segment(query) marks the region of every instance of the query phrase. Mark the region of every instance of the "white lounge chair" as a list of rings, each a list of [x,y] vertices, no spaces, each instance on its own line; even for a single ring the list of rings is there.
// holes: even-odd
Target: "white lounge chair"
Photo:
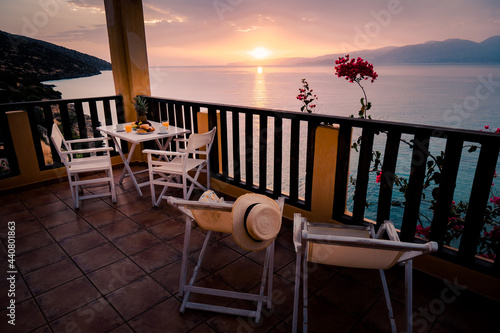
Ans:
[[[206,202],[185,200],[168,196],[168,202],[182,211],[185,216],[185,235],[183,248],[179,292],[183,300],[179,311],[183,314],[186,309],[194,309],[254,318],[255,322],[260,322],[263,304],[270,310],[272,303],[274,252],[274,241],[281,226],[281,221],[284,202],[284,197],[276,201],[261,195],[253,194],[242,195],[236,202],[218,202],[212,201]],[[258,294],[195,286],[197,275],[202,266],[202,262],[213,231],[227,233],[232,233],[236,243],[241,247],[247,250],[253,251],[266,250],[261,279],[261,283]],[[187,267],[192,221],[194,221],[207,232],[198,260],[191,279],[187,282]],[[215,298],[222,297],[254,302],[256,308],[251,310],[190,301],[191,294],[211,295]],[[248,221],[249,229],[254,223],[259,224],[263,228],[257,227],[264,234],[270,237],[258,237],[250,230],[248,235],[244,228]],[[249,238],[249,234],[261,240]]]
[[[329,265],[358,268],[373,269],[379,270],[389,316],[392,332],[396,332],[396,326],[384,271],[399,263],[403,263],[405,267],[405,286],[406,292],[405,299],[407,327],[406,332],[412,332],[412,259],[416,257],[437,251],[438,247],[437,242],[429,242],[421,244],[401,242],[391,221],[385,221],[376,234],[372,224],[368,227],[358,226],[349,226],[320,223],[309,223],[299,214],[294,214],[294,244],[296,252],[295,292],[294,299],[293,322],[293,332],[297,332],[298,326],[298,309],[301,280],[303,287],[303,333],[307,332],[308,322],[308,278],[307,263],[312,262]],[[381,239],[385,232],[389,239]]]

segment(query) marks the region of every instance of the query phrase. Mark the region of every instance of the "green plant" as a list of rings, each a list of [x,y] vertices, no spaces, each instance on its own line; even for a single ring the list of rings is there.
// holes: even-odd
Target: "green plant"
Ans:
[[[145,100],[139,96],[134,97],[134,102],[133,104],[137,114],[137,121],[140,122],[145,123],[147,122],[147,118],[148,106]]]
[[[310,89],[308,83],[305,78],[301,80],[303,87],[299,89],[299,93],[296,98],[300,101],[301,101],[303,105],[302,104],[301,111],[303,112],[305,111],[311,114],[316,107],[316,104],[312,104],[310,103],[318,99],[316,95],[312,93],[314,89]]]

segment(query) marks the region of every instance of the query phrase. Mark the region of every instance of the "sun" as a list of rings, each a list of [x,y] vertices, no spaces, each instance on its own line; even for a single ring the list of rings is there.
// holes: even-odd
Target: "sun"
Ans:
[[[256,48],[246,53],[248,54],[254,58],[259,59],[263,59],[269,57],[272,53],[271,51],[264,47],[256,47]]]

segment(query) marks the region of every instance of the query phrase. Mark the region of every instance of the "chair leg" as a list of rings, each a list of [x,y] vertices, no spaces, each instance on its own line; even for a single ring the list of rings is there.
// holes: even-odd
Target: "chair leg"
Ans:
[[[412,278],[412,260],[405,261],[405,289],[406,293],[405,298],[405,304],[406,320],[407,330],[406,328],[407,333],[412,333],[412,329],[413,325],[412,320],[412,306],[413,300],[412,291],[413,287]]]
[[[191,218],[187,216],[185,218],[185,231],[182,256],[181,269],[179,289],[179,296],[183,296],[184,291],[184,287],[186,283],[188,256],[190,240],[191,230]]]
[[[307,247],[306,247],[304,255],[304,260],[302,260],[303,270],[303,333],[307,333],[308,327],[308,262],[306,258],[308,258],[308,251]]]
[[[297,250],[296,257],[296,261],[295,278],[294,283],[295,281],[294,292],[294,299],[293,312],[292,333],[296,333],[298,328],[298,312],[300,288],[301,277],[300,272],[301,274],[301,260],[302,256],[301,253],[301,249],[300,246]]]
[[[396,325],[393,313],[392,305],[386,279],[385,276],[384,270],[379,270],[380,275],[383,289],[386,302],[386,304],[388,311],[389,318],[391,326],[391,332],[396,333]]]

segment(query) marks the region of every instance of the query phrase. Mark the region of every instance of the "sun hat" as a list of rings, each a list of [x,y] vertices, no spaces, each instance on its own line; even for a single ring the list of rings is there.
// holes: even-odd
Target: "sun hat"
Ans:
[[[243,195],[237,199],[233,206],[232,212],[233,222],[232,231],[233,237],[238,246],[249,251],[259,251],[264,249],[271,244],[278,234],[281,227],[281,213],[278,205],[274,200],[263,195],[250,193]]]

